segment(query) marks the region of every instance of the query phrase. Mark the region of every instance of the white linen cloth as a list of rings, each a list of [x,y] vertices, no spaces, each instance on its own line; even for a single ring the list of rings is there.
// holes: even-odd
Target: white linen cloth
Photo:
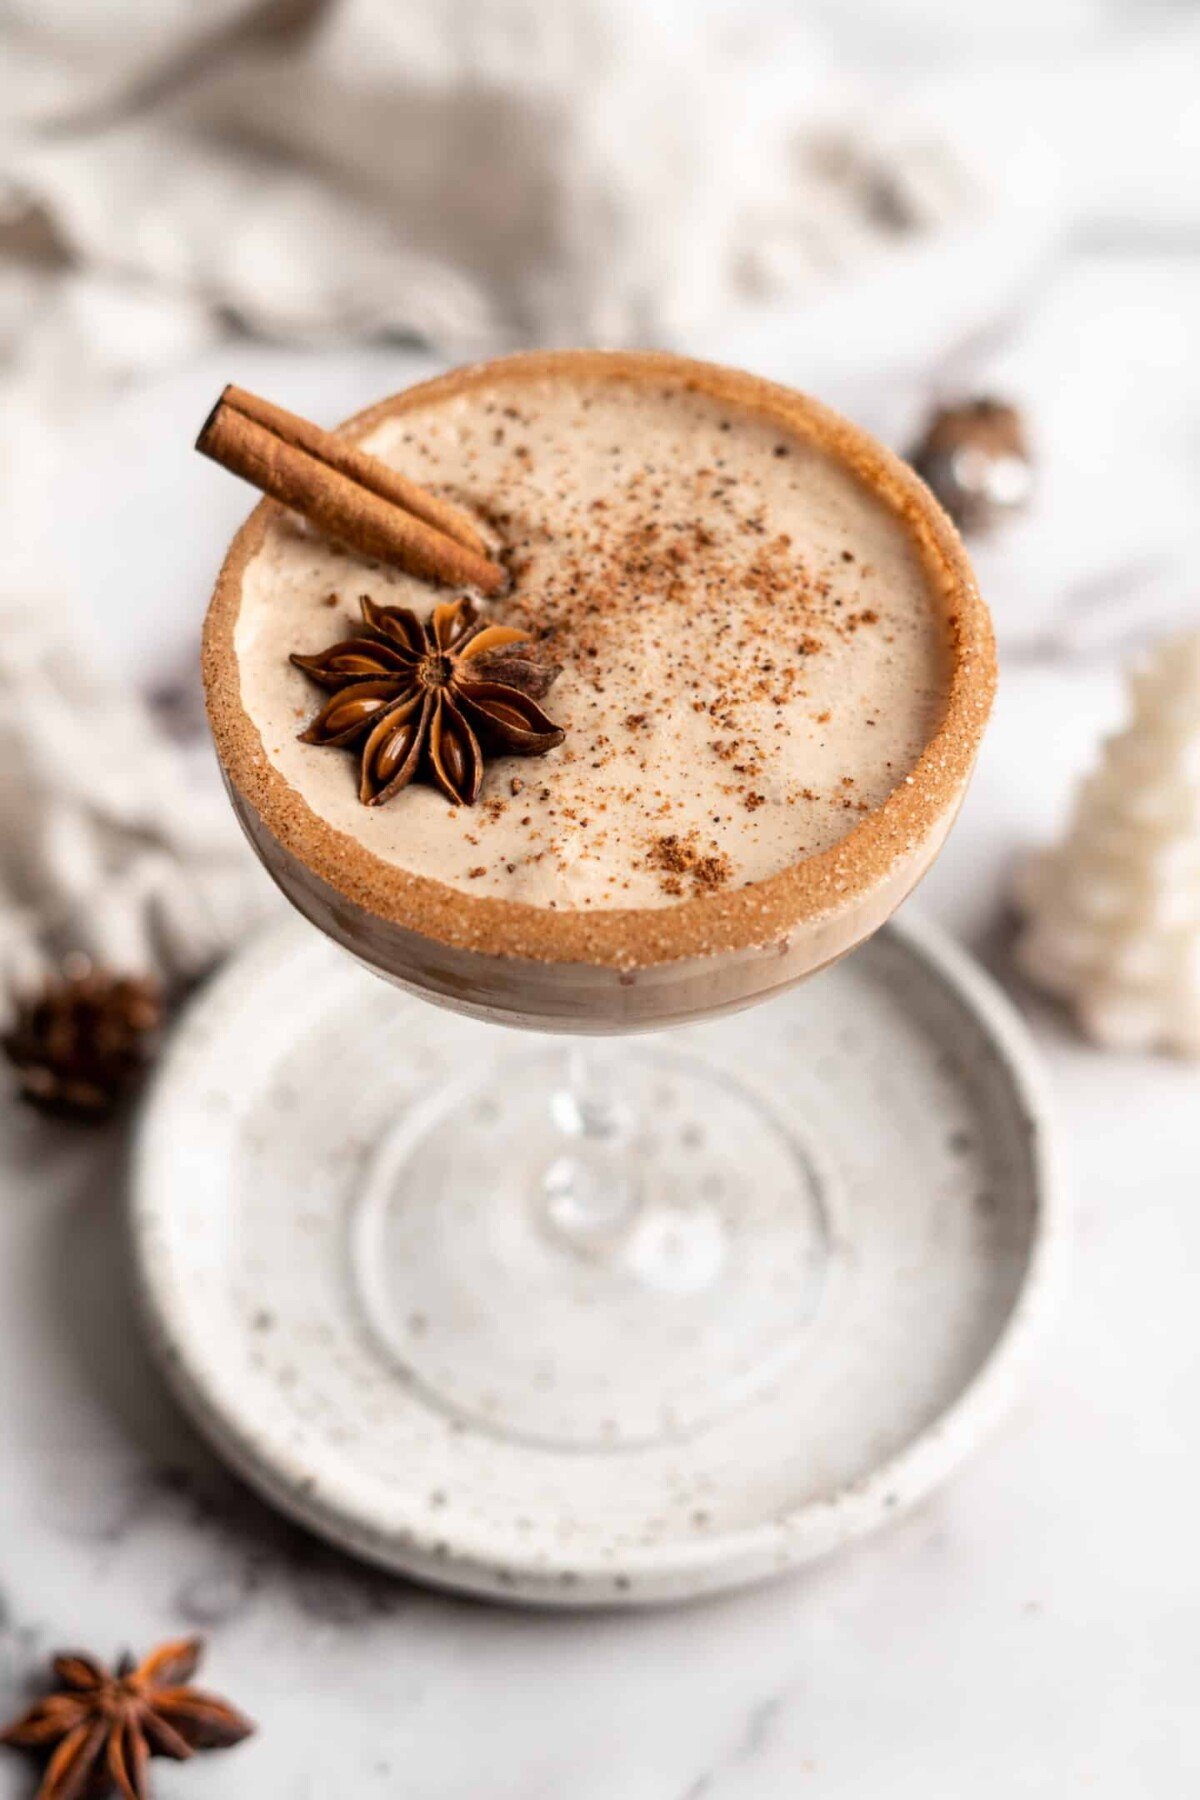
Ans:
[[[455,355],[508,342],[672,342],[764,297],[793,299],[848,265],[969,210],[972,192],[959,155],[926,122],[867,104],[835,76],[819,46],[775,0],[689,0],[687,6],[625,0],[352,0],[290,8],[271,31],[253,0],[221,0],[204,8],[161,0],[28,0],[18,5],[0,78],[0,113],[7,121],[0,171],[10,213],[36,214],[73,260],[116,280],[148,283],[178,307],[228,316],[270,335],[414,334]]]
[[[270,886],[239,840],[232,813],[215,787],[190,769],[187,755],[156,728],[140,698],[94,672],[77,639],[63,628],[49,596],[40,607],[28,592],[9,605],[0,600],[0,1013],[3,1025],[21,994],[33,990],[66,952],[83,951],[117,971],[155,972],[173,983],[198,975],[263,914],[272,897]]]
[[[786,0],[205,0],[8,0],[0,9],[0,983],[47,949],[87,947],[127,965],[193,973],[239,934],[262,903],[263,887],[211,791],[197,795],[179,751],[156,731],[136,694],[105,676],[54,580],[63,522],[52,505],[61,432],[121,384],[181,365],[235,333],[309,344],[415,339],[450,357],[527,342],[660,343],[762,366],[829,391],[897,361],[942,374],[1003,315],[1057,231],[1109,209],[1159,225],[1199,204],[1186,180],[1163,201],[1162,144],[1182,159],[1200,134],[1190,78],[1197,36],[1178,29],[1140,54],[1105,60],[1103,33],[1085,70],[954,76],[907,96],[885,72],[850,80]],[[1131,82],[1154,85],[1154,143],[1112,132]]]

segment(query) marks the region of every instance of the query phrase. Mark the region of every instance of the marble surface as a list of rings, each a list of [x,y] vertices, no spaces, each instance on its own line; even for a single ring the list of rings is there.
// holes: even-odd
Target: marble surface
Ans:
[[[123,1133],[77,1137],[10,1110],[0,1115],[0,1713],[14,1710],[41,1658],[66,1641],[108,1652],[193,1628],[210,1636],[210,1680],[258,1717],[262,1733],[240,1751],[157,1773],[163,1797],[315,1799],[346,1793],[423,1800],[848,1800],[942,1796],[1177,1800],[1200,1782],[1194,1715],[1200,1640],[1200,1458],[1195,1429],[1200,1357],[1194,1279],[1200,1263],[1200,1074],[1185,1065],[1102,1056],[1080,1044],[1055,1012],[1013,984],[1049,1066],[1072,1195],[1067,1283],[1032,1380],[1007,1426],[937,1498],[872,1541],[768,1589],[668,1614],[589,1618],[526,1616],[448,1599],[366,1571],[281,1522],[224,1471],[182,1421],[155,1373],[133,1316],[122,1223]],[[1195,232],[1166,218],[1098,230],[1054,257],[1013,317],[941,370],[859,387],[841,380],[827,396],[902,443],[933,385],[986,382],[1026,400],[1042,457],[1040,499],[1029,520],[978,553],[981,579],[997,613],[1005,671],[997,714],[960,827],[917,901],[1009,980],[1003,898],[1014,859],[1054,829],[1100,734],[1120,716],[1119,657],[1150,632],[1197,615],[1195,494],[1200,488],[1200,353],[1194,328],[1200,281]],[[220,533],[242,508],[217,474],[160,451],[196,420],[221,379],[256,381],[329,416],[404,378],[410,362],[386,352],[316,359],[246,349],[133,398],[103,443],[128,451],[121,490],[88,480],[78,577],[108,655],[162,682],[189,641]],[[32,1791],[22,1759],[0,1758],[0,1800]],[[782,344],[768,372],[794,374],[796,357]]]

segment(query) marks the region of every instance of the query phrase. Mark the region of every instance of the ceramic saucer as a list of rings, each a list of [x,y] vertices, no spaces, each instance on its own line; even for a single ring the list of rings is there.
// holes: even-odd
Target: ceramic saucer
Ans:
[[[653,1444],[529,1443],[446,1412],[408,1377],[359,1304],[353,1270],[356,1218],[384,1108],[418,1107],[432,1084],[482,1059],[502,1059],[531,1038],[476,1023],[391,990],[303,924],[290,922],[247,947],[196,1000],[176,1032],[144,1107],[135,1162],[131,1215],[138,1282],[154,1345],[178,1397],[223,1457],[282,1510],[352,1552],[423,1580],[514,1602],[577,1605],[668,1602],[757,1580],[808,1561],[876,1526],[929,1491],[971,1450],[1010,1396],[1040,1305],[1057,1224],[1035,1057],[1011,1006],[969,959],[928,927],[906,921],[888,926],[852,957],[751,1012],[670,1032],[671,1045],[746,1073],[822,1145],[832,1266],[796,1354],[732,1413]]]

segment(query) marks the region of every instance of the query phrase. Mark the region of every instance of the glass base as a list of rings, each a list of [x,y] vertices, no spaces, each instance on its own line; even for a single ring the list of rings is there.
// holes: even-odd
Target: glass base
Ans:
[[[515,1442],[582,1449],[629,1448],[689,1436],[759,1392],[799,1350],[820,1300],[829,1257],[827,1183],[809,1147],[765,1098],[717,1063],[640,1045],[506,1054],[493,1068],[445,1085],[408,1111],[377,1149],[356,1211],[351,1249],[353,1279],[368,1325],[406,1379],[450,1417]]]

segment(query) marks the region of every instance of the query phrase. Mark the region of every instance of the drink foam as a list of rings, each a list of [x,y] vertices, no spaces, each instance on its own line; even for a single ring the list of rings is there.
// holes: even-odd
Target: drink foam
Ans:
[[[425,615],[444,593],[396,569],[369,566],[285,517],[274,519],[245,570],[234,640],[242,704],[276,770],[318,817],[385,862],[463,891],[561,909],[651,907],[764,878],[835,844],[906,778],[943,714],[949,666],[946,625],[907,527],[851,469],[800,435],[756,414],[674,383],[568,376],[497,380],[383,419],[362,442],[423,485],[475,508],[506,550],[514,589],[482,611],[538,637],[563,671],[543,704],[567,740],[541,759],[490,758],[479,803],[455,809],[437,790],[416,783],[378,809],[358,802],[356,756],[297,741],[322,698],[288,655],[316,653],[358,628],[360,594]]]

